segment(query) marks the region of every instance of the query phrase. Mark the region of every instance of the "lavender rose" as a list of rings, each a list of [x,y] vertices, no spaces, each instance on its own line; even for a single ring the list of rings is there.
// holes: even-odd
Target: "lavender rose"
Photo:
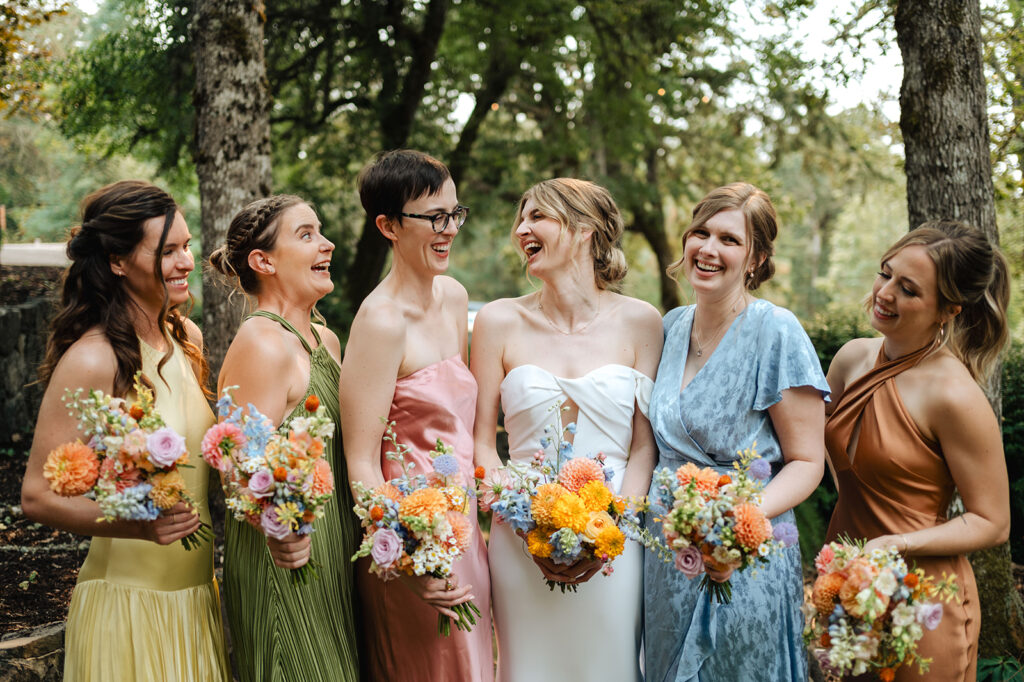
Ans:
[[[282,540],[288,536],[292,531],[290,523],[282,523],[278,518],[275,506],[271,505],[266,508],[261,515],[260,524],[264,534],[278,540]]]
[[[395,531],[389,528],[384,528],[376,532],[373,536],[373,545],[371,551],[371,557],[378,566],[385,569],[389,568],[394,563],[402,556],[403,548],[403,543],[401,539]]]
[[[704,572],[704,565],[702,556],[699,550],[692,545],[676,551],[675,560],[675,567],[687,577],[692,579]]]
[[[248,487],[253,496],[259,498],[264,498],[272,494],[275,489],[275,482],[272,473],[266,469],[259,469],[250,477]]]
[[[146,440],[146,447],[149,453],[149,460],[161,468],[167,468],[174,464],[186,451],[185,439],[169,427],[162,427],[148,436]]]
[[[941,622],[943,611],[943,606],[939,603],[927,603],[919,605],[916,616],[917,620],[922,626],[928,630],[935,630]]]

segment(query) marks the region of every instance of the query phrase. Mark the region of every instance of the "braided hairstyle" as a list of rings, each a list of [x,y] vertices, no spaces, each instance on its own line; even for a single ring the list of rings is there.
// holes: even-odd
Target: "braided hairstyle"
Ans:
[[[205,392],[209,373],[208,366],[200,348],[190,341],[184,322],[192,303],[191,295],[185,311],[169,307],[169,299],[162,273],[162,250],[178,208],[171,196],[156,186],[142,181],[120,181],[104,187],[87,196],[81,203],[81,224],[71,230],[65,253],[72,262],[62,276],[60,309],[53,320],[45,358],[40,368],[40,382],[48,383],[58,362],[70,346],[92,327],[99,327],[111,344],[117,363],[113,389],[115,395],[124,397],[131,388],[135,375],[141,368],[141,347],[129,312],[130,306],[137,306],[122,282],[111,270],[110,257],[128,257],[145,237],[144,223],[153,218],[163,218],[163,226],[154,259],[154,277],[163,289],[163,303],[157,319],[165,323],[158,326],[169,348],[157,365],[158,376],[173,354],[172,342],[177,342],[199,371],[199,381]],[[144,375],[143,382],[152,388],[154,384]]]
[[[749,254],[755,260],[754,271],[746,276],[744,284],[747,290],[755,290],[774,275],[775,267],[773,260],[774,248],[773,244],[778,232],[777,214],[771,200],[765,192],[750,183],[736,182],[712,190],[694,207],[691,223],[682,236],[683,245],[693,232],[701,228],[714,216],[722,211],[739,210],[744,215]],[[684,259],[680,258],[666,269],[667,274],[678,281],[678,275],[683,269]]]
[[[591,230],[590,251],[594,266],[596,284],[600,290],[617,290],[628,269],[624,252],[621,247],[624,224],[618,208],[607,189],[590,181],[571,178],[554,178],[536,184],[524,193],[519,203],[512,229],[512,237],[515,242],[515,232],[523,220],[523,210],[527,202],[532,199],[542,213],[558,221],[563,229],[578,238],[586,228]]]
[[[1009,336],[1006,314],[1010,293],[1007,262],[1000,250],[979,230],[957,220],[928,221],[904,236],[891,247],[880,260],[884,263],[907,246],[917,245],[924,247],[935,266],[939,310],[943,311],[952,306],[960,306],[961,310],[952,320],[947,334],[941,326],[936,339],[936,349],[948,345],[953,353],[962,361],[977,382],[982,383],[987,380]]]
[[[273,250],[278,234],[279,217],[291,206],[308,203],[296,195],[280,194],[256,200],[248,204],[233,217],[228,230],[225,243],[211,253],[209,262],[214,269],[229,279],[237,278],[239,288],[247,294],[254,296],[259,293],[259,279],[249,265],[248,259],[251,252],[255,250],[269,251]]]

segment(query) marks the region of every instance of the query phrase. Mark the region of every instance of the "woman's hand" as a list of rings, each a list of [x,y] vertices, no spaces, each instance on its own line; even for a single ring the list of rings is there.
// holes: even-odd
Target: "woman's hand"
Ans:
[[[705,571],[709,579],[719,583],[724,583],[729,580],[734,570],[733,568],[729,568],[722,570],[718,570],[711,567],[712,566],[705,565]]]
[[[267,537],[267,544],[274,562],[278,567],[286,569],[297,569],[307,564],[311,556],[311,536],[307,534],[301,535],[293,532],[280,541],[271,537]]]
[[[572,585],[578,585],[588,581],[605,565],[598,559],[582,559],[570,565],[559,564],[547,558],[538,557],[531,554],[531,557],[546,579],[554,582]],[[526,534],[521,531],[515,531],[520,536],[526,543]]]
[[[402,583],[440,613],[456,621],[460,620],[460,616],[449,607],[473,600],[472,585],[458,586],[456,576],[446,579],[434,578],[430,576],[402,576]]]
[[[185,537],[198,530],[200,526],[200,519],[193,509],[183,502],[179,502],[171,508],[163,511],[155,520],[142,523],[142,538],[156,543],[160,545],[168,545]]]
[[[905,535],[899,535],[892,534],[888,535],[884,535],[874,538],[866,543],[864,547],[864,553],[867,554],[876,549],[887,550],[892,547],[902,554],[906,554],[909,549],[909,543]]]

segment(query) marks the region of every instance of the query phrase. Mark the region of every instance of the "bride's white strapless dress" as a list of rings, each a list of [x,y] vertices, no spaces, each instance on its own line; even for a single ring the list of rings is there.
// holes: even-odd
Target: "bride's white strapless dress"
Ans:
[[[522,541],[506,524],[495,523],[491,530],[488,554],[491,577],[493,611],[499,651],[498,682],[561,682],[583,680],[626,682],[641,679],[640,660],[643,562],[641,545],[628,540],[623,554],[613,561],[613,573],[609,576],[598,573],[574,592],[551,591]],[[554,422],[550,406],[570,399],[578,408],[576,435],[570,437],[576,457],[602,453],[615,474],[610,484],[615,492],[620,492],[630,448],[635,406],[646,415],[653,383],[649,377],[630,367],[609,363],[575,379],[560,378],[535,365],[522,365],[511,370],[501,383],[500,392],[512,460],[529,460],[538,449],[546,427]]]

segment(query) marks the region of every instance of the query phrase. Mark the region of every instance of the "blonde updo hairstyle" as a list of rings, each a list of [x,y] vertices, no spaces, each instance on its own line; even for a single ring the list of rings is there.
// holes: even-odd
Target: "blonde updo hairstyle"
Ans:
[[[935,266],[939,311],[960,305],[960,312],[947,323],[940,325],[936,338],[935,349],[947,346],[964,364],[977,382],[982,383],[988,379],[1009,337],[1006,314],[1010,293],[1007,261],[999,249],[979,230],[958,221],[943,220],[926,222],[897,241],[880,260],[883,264],[904,248],[915,245],[924,247]]]
[[[773,243],[778,233],[778,224],[776,211],[768,195],[754,185],[743,182],[736,182],[712,190],[694,207],[691,222],[681,238],[684,246],[687,240],[695,231],[702,228],[714,216],[722,211],[739,210],[744,215],[748,250],[756,267],[745,276],[744,285],[747,290],[756,290],[762,283],[771,279],[775,272]],[[667,274],[678,282],[678,275],[683,269],[685,255],[665,269]]]
[[[628,269],[624,252],[621,247],[624,224],[618,208],[607,189],[590,181],[571,178],[555,178],[538,183],[524,193],[519,203],[512,230],[513,242],[518,243],[515,232],[523,220],[523,210],[527,202],[532,199],[541,213],[556,220],[564,232],[568,232],[576,239],[581,239],[584,230],[591,229],[590,252],[594,266],[596,284],[599,289],[617,290]]]
[[[259,280],[256,273],[251,269],[248,260],[250,253],[255,250],[272,251],[276,243],[280,216],[290,207],[307,203],[299,196],[282,194],[268,197],[251,202],[236,214],[230,224],[225,242],[211,254],[209,261],[213,268],[230,280],[237,279],[237,286],[247,294],[254,296],[259,293]]]

